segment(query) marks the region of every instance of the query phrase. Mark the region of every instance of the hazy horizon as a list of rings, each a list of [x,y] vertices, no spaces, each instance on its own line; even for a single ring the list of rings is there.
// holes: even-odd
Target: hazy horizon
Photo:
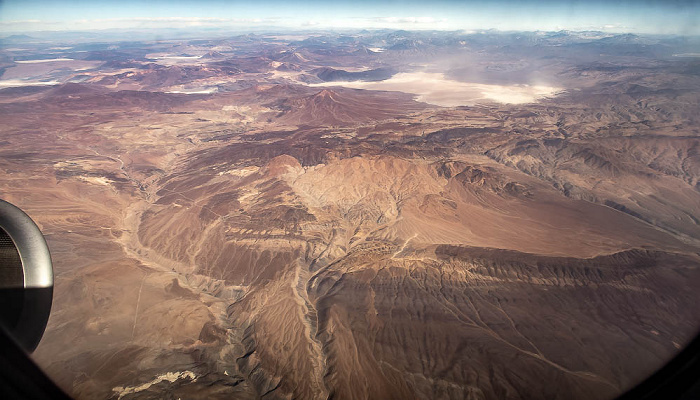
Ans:
[[[700,14],[700,5],[693,2],[679,1],[671,2],[649,1],[638,4],[628,1],[611,4],[605,2],[509,1],[483,2],[465,1],[441,1],[428,3],[413,1],[353,2],[341,1],[328,4],[313,0],[291,3],[276,1],[255,2],[187,1],[163,2],[116,1],[94,2],[85,1],[67,2],[47,0],[16,1],[8,0],[0,2],[0,34],[9,34],[48,31],[96,31],[114,29],[180,29],[223,31],[272,29],[299,30],[326,29],[342,30],[353,29],[453,30],[543,31],[599,31],[609,33],[622,33],[696,35],[700,34],[700,26],[697,21]]]

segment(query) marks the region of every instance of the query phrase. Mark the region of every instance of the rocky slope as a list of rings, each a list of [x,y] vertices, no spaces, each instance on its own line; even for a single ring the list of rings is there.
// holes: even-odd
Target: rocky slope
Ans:
[[[399,31],[317,36],[303,39],[245,35],[235,38],[122,43],[119,52],[100,44],[81,44],[62,53],[75,59],[73,68],[33,67],[7,49],[3,66],[11,76],[39,77],[52,85],[0,89],[0,197],[24,208],[44,230],[56,265],[55,305],[45,337],[33,357],[61,387],[76,398],[318,398],[611,399],[665,363],[697,333],[700,280],[700,176],[697,65],[674,55],[693,46],[661,40],[641,44],[636,36],[588,38],[572,34],[419,33]],[[408,86],[404,93],[310,86],[320,72],[374,71],[389,64],[398,72],[417,71],[427,63],[451,79],[473,79],[487,85],[530,85],[529,79],[550,79],[565,90],[553,97],[518,105],[490,102],[447,109],[418,102]],[[30,55],[41,56],[46,49],[28,44]]]

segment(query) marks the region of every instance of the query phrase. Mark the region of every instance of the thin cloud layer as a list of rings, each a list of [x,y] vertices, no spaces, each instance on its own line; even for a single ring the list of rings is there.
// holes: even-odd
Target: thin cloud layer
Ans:
[[[495,29],[505,31],[599,30],[614,33],[629,33],[700,34],[700,5],[692,3],[668,4],[652,1],[634,5],[629,2],[556,2],[528,0],[523,1],[465,2],[441,0],[431,3],[403,2],[361,2],[338,1],[331,4],[318,4],[311,0],[293,3],[261,0],[256,2],[226,3],[206,0],[165,3],[157,1],[140,2],[108,0],[100,3],[64,3],[41,0],[30,0],[23,2],[8,0],[0,4],[0,32],[162,28],[185,28],[200,27],[222,29],[273,27],[289,29],[306,29],[310,27],[328,29],[357,29],[466,30]]]

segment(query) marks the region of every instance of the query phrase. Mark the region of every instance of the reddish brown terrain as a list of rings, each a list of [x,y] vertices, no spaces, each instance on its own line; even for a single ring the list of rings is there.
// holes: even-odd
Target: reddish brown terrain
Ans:
[[[55,299],[46,334],[33,357],[51,378],[74,398],[457,399],[602,399],[615,397],[663,365],[694,337],[700,325],[700,85],[698,58],[674,56],[698,45],[691,41],[621,35],[599,39],[535,35],[526,43],[511,34],[374,33],[311,35],[304,39],[270,35],[247,35],[222,39],[100,43],[19,39],[0,50],[0,197],[25,209],[45,232],[55,265]],[[71,61],[18,62],[64,58]]]

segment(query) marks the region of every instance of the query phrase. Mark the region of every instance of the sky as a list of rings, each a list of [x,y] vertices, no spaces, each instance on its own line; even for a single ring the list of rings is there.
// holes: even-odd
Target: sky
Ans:
[[[125,0],[80,1],[32,0],[0,0],[0,32],[65,31],[77,31],[111,29],[179,28],[184,29],[237,29],[275,27],[300,30],[317,29],[350,29],[467,30],[495,29],[505,31],[549,31],[570,30],[574,31],[595,30],[603,32],[700,35],[700,2],[676,0],[608,1],[590,0],[584,1],[521,0],[471,1],[440,0],[434,1],[397,0],[392,1],[342,0],[267,1],[175,0],[166,1],[160,0],[141,1]]]

